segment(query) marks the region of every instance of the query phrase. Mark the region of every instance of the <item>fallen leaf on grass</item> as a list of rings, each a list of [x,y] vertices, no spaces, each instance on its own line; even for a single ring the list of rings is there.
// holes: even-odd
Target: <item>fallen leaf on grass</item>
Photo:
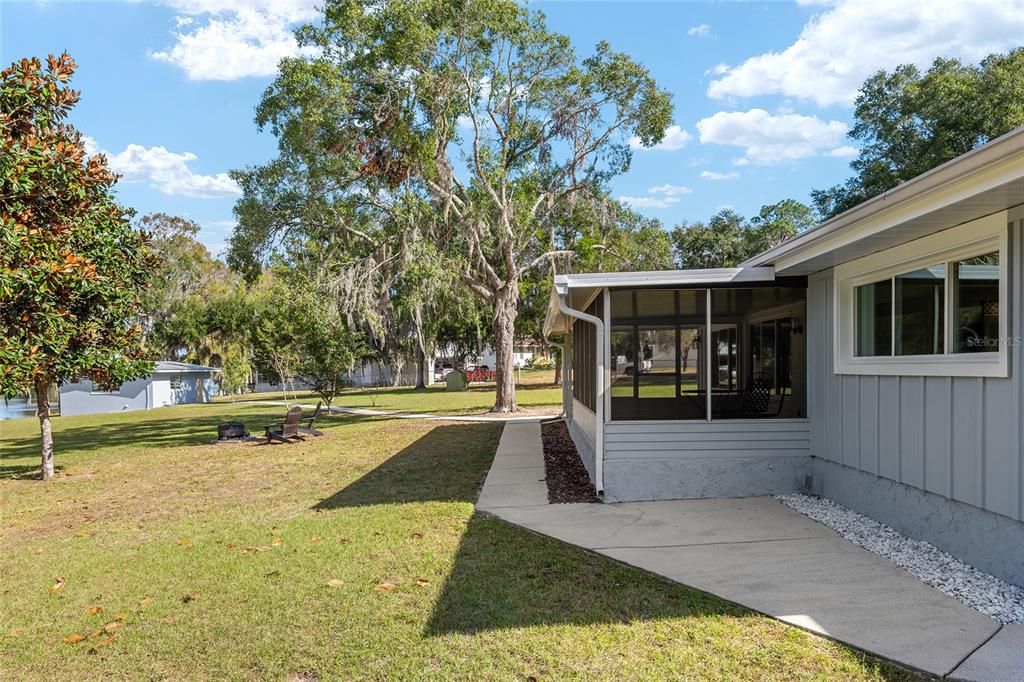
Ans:
[[[153,599],[149,598],[144,598],[139,602],[139,606],[143,608],[145,608],[149,606],[153,603]]]
[[[283,544],[283,540],[279,537],[275,537],[275,538],[271,543],[272,546],[279,546]]]
[[[124,620],[127,616],[128,614],[124,612],[120,612],[114,615],[115,620]]]
[[[335,587],[336,588],[344,586],[344,581],[337,579],[332,579],[327,581],[327,585],[331,587]]]
[[[55,583],[51,588],[51,592],[56,592],[64,588],[66,580],[63,576],[55,577]]]
[[[87,635],[86,639],[95,639],[103,634],[103,629],[99,628],[101,629],[96,629]]]
[[[179,540],[177,544],[184,547],[192,547],[192,543],[189,539],[183,538]]]
[[[389,582],[380,582],[374,589],[375,592],[387,592],[395,589],[398,586]]]
[[[266,552],[271,550],[271,546],[249,546],[243,549],[244,552],[253,553]]]
[[[115,635],[111,635],[111,636],[107,638],[95,643],[89,650],[89,654],[96,654],[100,648],[104,647],[108,645],[114,641],[116,637]]]
[[[342,538],[339,540],[340,544],[351,544],[352,540],[348,538]]]
[[[104,626],[103,631],[109,634],[114,632],[121,627],[121,623],[115,620],[108,623]]]
[[[275,570],[265,574],[265,577],[276,577],[281,575],[281,571],[279,570]]]
[[[416,581],[416,585],[420,587],[424,586],[429,585],[429,581],[421,578],[417,578]]]
[[[86,639],[86,637],[80,634],[77,633],[66,636],[63,641],[66,643],[71,644],[80,642]]]
[[[410,538],[415,540],[422,539],[423,535],[421,534],[423,533],[415,532],[410,535]]]
[[[88,532],[83,530],[76,533],[76,536],[81,538],[90,537],[92,534]]]
[[[99,606],[93,606],[85,611],[85,616],[91,616],[99,614],[103,612],[103,607]]]
[[[187,604],[191,602],[196,600],[197,595],[191,592],[181,597],[182,603]]]

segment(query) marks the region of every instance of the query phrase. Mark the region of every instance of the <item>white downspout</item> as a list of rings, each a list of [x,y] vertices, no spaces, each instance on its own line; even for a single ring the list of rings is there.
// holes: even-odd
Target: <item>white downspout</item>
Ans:
[[[604,383],[605,372],[604,363],[604,336],[605,328],[603,320],[596,316],[569,307],[565,299],[565,293],[557,293],[559,309],[563,314],[594,325],[596,334],[595,343],[595,357],[597,362],[596,373],[596,386],[595,415],[596,419],[595,440],[595,486],[598,496],[603,496],[603,465],[604,413],[605,394]]]

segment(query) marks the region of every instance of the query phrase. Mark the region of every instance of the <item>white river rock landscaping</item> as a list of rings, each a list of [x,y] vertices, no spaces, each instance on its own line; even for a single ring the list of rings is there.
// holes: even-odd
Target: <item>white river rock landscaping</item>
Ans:
[[[780,501],[796,511],[829,527],[854,544],[876,554],[887,558],[925,583],[1002,623],[1024,623],[1024,588],[1014,586],[970,566],[926,542],[910,539],[887,526],[844,507],[830,500],[799,494],[776,496]]]

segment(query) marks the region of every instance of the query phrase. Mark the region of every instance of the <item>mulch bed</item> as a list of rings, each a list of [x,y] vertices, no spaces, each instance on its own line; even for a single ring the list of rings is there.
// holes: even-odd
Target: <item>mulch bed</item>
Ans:
[[[559,420],[542,424],[542,436],[549,504],[599,502],[594,487],[574,445],[564,421]]]

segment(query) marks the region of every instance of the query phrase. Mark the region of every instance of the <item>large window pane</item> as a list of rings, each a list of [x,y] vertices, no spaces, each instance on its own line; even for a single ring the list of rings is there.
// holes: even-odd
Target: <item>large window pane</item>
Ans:
[[[857,334],[856,355],[860,357],[887,356],[892,355],[892,281],[888,279],[877,283],[857,287],[856,292],[857,318]]]
[[[673,399],[677,397],[676,364],[676,331],[674,326],[654,327],[641,327],[638,334],[639,342],[639,365],[637,373],[638,393],[639,398],[668,398]]]
[[[917,355],[931,355],[944,353],[944,334],[946,265],[942,264],[899,275],[895,279],[896,309],[896,331],[895,354],[900,356]]]
[[[999,350],[999,316],[1001,303],[999,293],[999,253],[990,254],[955,263],[953,277],[954,290],[955,334],[958,353],[995,352]]]

